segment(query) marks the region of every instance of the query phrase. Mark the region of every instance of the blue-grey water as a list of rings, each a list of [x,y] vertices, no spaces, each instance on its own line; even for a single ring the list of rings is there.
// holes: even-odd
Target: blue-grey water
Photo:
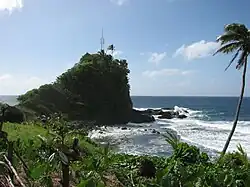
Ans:
[[[230,121],[234,119],[235,112],[238,102],[238,97],[174,97],[176,96],[170,97],[160,97],[140,96],[132,96],[134,107],[139,108],[158,108],[169,107],[180,106],[192,109],[193,110],[197,110],[202,111],[206,120],[217,121]],[[243,103],[241,109],[240,120],[245,121],[250,121],[250,97],[243,98]]]
[[[132,96],[134,108],[141,110],[149,108],[175,108],[175,110],[180,110],[184,109],[189,111],[189,116],[185,119],[177,119],[165,120],[156,118],[156,122],[152,123],[138,124],[128,124],[129,128],[125,130],[115,127],[102,128],[103,133],[99,133],[99,130],[91,132],[89,136],[100,140],[107,141],[117,145],[118,149],[117,151],[132,154],[168,155],[170,154],[172,150],[161,135],[169,131],[174,132],[180,136],[181,140],[200,147],[202,151],[206,151],[211,155],[215,155],[217,151],[221,151],[231,129],[237,105],[238,99],[237,97],[160,97],[138,96]],[[241,144],[248,154],[250,154],[250,98],[244,98],[239,120],[236,130],[229,147],[229,151],[235,151],[238,144]],[[11,105],[17,104],[16,96],[0,96],[0,102],[5,102]],[[152,132],[152,128],[158,131],[162,134],[156,134]]]
[[[166,108],[170,107],[179,110],[185,109],[189,111],[189,116],[185,119],[178,119],[164,120],[156,118],[156,122],[147,124],[128,124],[132,127],[126,130],[122,130],[118,128],[111,128],[103,129],[104,133],[93,132],[90,136],[94,138],[102,139],[105,141],[113,142],[118,145],[118,151],[133,154],[169,155],[172,150],[161,135],[168,131],[176,132],[181,138],[181,140],[197,146],[211,155],[215,155],[219,151],[221,151],[231,129],[237,105],[238,99],[237,97],[160,97],[138,96],[133,96],[132,98],[135,109],[143,110],[149,108]],[[250,155],[250,98],[244,98],[239,121],[236,130],[229,147],[229,151],[233,151],[236,150],[238,144],[241,144]],[[156,134],[152,133],[152,129],[158,130],[161,134]]]
[[[0,103],[6,103],[12,106],[18,104],[17,97],[18,96],[12,96],[4,95],[0,95]]]

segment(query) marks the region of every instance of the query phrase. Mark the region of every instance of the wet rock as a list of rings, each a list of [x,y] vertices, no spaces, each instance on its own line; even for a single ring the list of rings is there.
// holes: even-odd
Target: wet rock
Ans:
[[[127,127],[122,127],[121,130],[127,130]]]
[[[144,131],[147,131],[147,129],[144,129]]]
[[[182,115],[178,115],[177,118],[182,119],[187,118],[187,116],[183,114]]]
[[[103,134],[104,132],[103,131],[99,131],[99,134]]]
[[[169,111],[170,112],[163,112],[162,111],[161,116],[157,117],[160,119],[171,119],[175,117],[174,113]]]
[[[131,119],[130,122],[135,123],[148,123],[156,121],[154,120],[156,119],[152,116],[148,114],[145,114],[141,111],[133,110],[131,115]]]
[[[156,169],[154,163],[151,161],[147,159],[143,159],[145,160],[141,161],[140,168],[139,167],[140,175],[141,176],[149,178],[154,178],[156,173]]]
[[[152,131],[152,133],[156,134],[160,134],[160,132],[155,130],[154,128]]]

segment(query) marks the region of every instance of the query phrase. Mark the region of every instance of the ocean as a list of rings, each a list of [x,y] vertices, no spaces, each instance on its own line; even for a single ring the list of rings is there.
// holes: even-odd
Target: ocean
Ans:
[[[188,111],[190,115],[185,119],[173,119],[169,120],[159,119],[152,123],[137,124],[129,123],[127,129],[123,130],[118,127],[111,127],[103,128],[100,130],[95,130],[89,133],[89,137],[90,137],[104,143],[108,142],[114,146],[118,152],[129,154],[167,156],[171,154],[172,150],[171,146],[167,143],[162,135],[169,131],[176,133],[182,141],[186,142],[192,145],[198,146],[201,150],[206,152],[211,156],[216,156],[218,152],[222,150],[232,126],[238,99],[237,97],[160,97],[138,96],[132,96],[134,108],[140,110],[144,110],[150,108],[175,108],[175,110],[180,110],[184,109]],[[236,150],[238,144],[241,144],[248,154],[250,154],[250,98],[244,98],[239,120],[237,127],[228,150],[232,151]],[[0,102],[5,102],[11,105],[17,104],[16,96],[0,96]],[[152,132],[153,128],[154,129],[162,134],[157,134]]]
[[[150,108],[174,108],[178,110],[186,109],[189,113],[188,119],[173,119],[169,120],[159,119],[156,118],[156,122],[152,123],[138,124],[128,124],[129,128],[125,130],[114,127],[103,128],[101,133],[98,131],[91,132],[89,136],[102,142],[109,142],[116,145],[118,153],[119,152],[130,154],[145,155],[143,154],[162,156],[167,156],[171,154],[172,150],[171,146],[167,143],[162,135],[168,131],[174,132],[179,135],[181,140],[192,145],[198,146],[201,150],[206,152],[211,156],[215,156],[222,150],[232,126],[238,99],[237,97],[160,97],[138,96],[132,96],[134,108],[140,110],[144,110]],[[250,98],[244,98],[241,110],[239,122],[231,142],[228,150],[232,151],[236,150],[238,144],[241,144],[248,154],[250,154]],[[152,129],[158,130],[161,134],[152,133]]]

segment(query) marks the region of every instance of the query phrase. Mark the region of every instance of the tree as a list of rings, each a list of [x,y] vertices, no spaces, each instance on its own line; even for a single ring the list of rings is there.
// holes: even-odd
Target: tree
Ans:
[[[227,140],[223,149],[222,154],[223,155],[225,154],[236,128],[239,117],[242,102],[244,94],[245,86],[245,79],[247,67],[247,60],[248,56],[250,53],[250,31],[245,25],[236,23],[232,23],[225,26],[224,31],[226,32],[217,38],[217,42],[220,42],[221,46],[215,53],[214,55],[218,53],[223,53],[227,54],[229,53],[236,52],[235,53],[232,59],[229,64],[226,68],[225,71],[230,67],[233,62],[237,59],[237,62],[236,69],[240,70],[243,66],[242,80],[241,93],[239,98],[237,107],[235,117],[232,128]]]
[[[108,46],[107,50],[112,52],[111,53],[113,56],[113,54],[115,50],[115,46],[112,44]]]

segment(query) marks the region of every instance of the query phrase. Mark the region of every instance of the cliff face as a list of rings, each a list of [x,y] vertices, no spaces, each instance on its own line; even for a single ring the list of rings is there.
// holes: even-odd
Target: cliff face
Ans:
[[[98,123],[107,124],[122,124],[126,123],[130,120],[132,109],[132,102],[130,96],[130,87],[128,83],[128,76],[129,72],[126,60],[122,60],[114,59],[111,55],[107,55],[102,51],[95,54],[85,54],[76,65],[58,77],[56,81],[52,84],[42,86],[38,89],[32,90],[23,95],[19,96],[18,100],[20,101],[19,107],[25,109],[25,111],[30,111],[26,114],[34,114],[37,116],[44,114],[49,114],[59,112],[65,115],[70,120],[94,120]]]

